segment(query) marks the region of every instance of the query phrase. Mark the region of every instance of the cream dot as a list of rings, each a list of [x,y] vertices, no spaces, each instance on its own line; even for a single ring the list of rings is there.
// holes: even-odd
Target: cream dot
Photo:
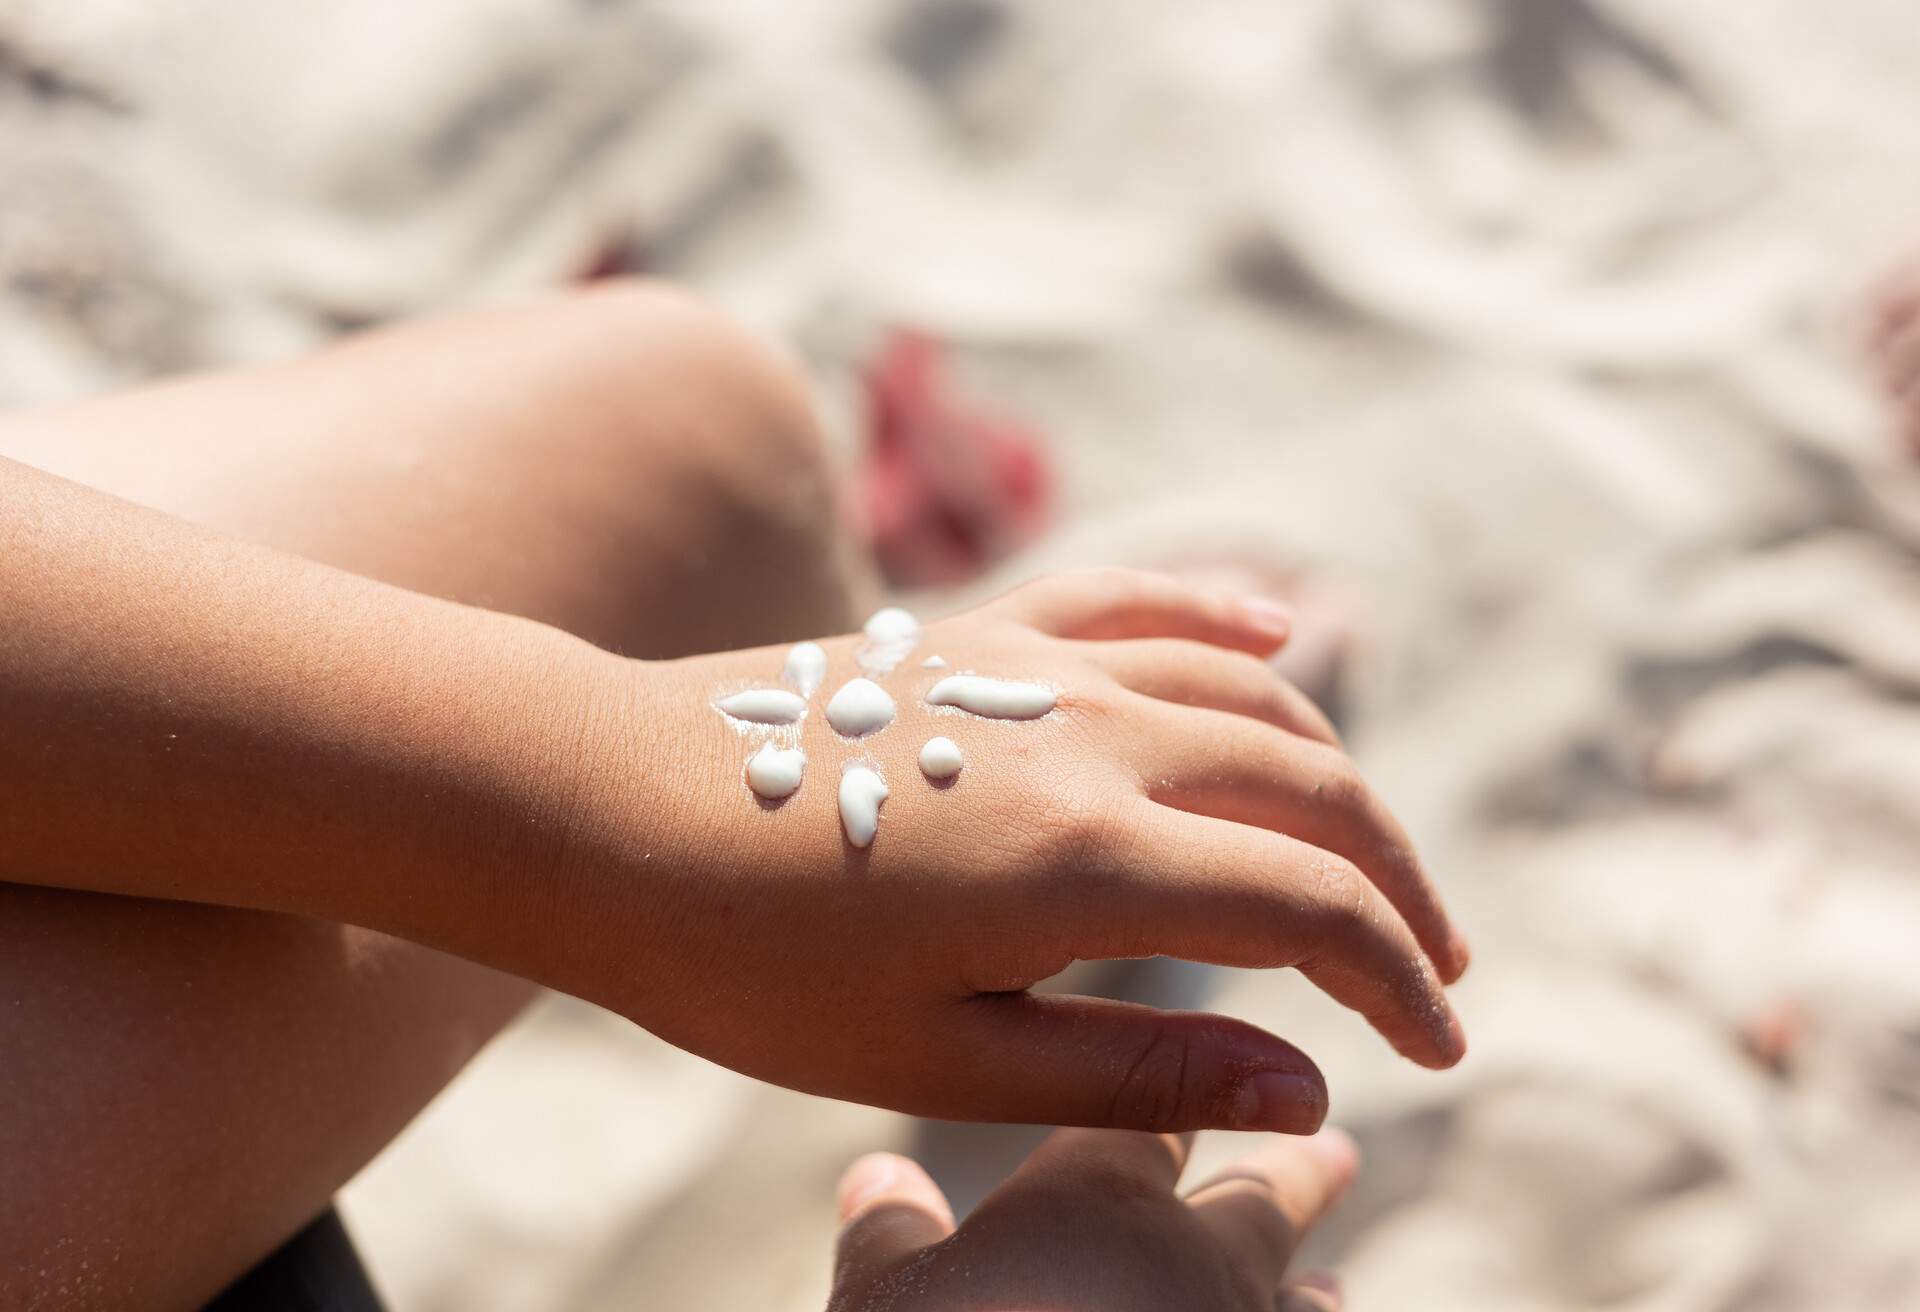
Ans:
[[[747,763],[747,777],[749,786],[756,795],[768,800],[778,800],[791,795],[800,787],[806,763],[805,753],[798,749],[781,749],[768,742]]]
[[[1057,702],[1057,696],[1051,688],[1038,684],[1007,681],[970,675],[953,675],[939,681],[927,693],[925,699],[929,705],[955,707],[974,715],[989,718],[1021,720],[1035,719],[1052,712]]]
[[[783,676],[787,682],[797,689],[802,697],[810,697],[824,679],[827,667],[827,657],[823,648],[815,642],[802,642],[790,648],[784,664]]]
[[[910,613],[898,607],[887,607],[877,612],[867,620],[863,628],[864,641],[855,658],[864,670],[877,675],[888,673],[910,654],[918,643],[921,631],[918,620]]]
[[[928,740],[919,754],[919,767],[929,779],[940,780],[950,779],[959,773],[964,763],[963,755],[959,746],[950,739],[943,736],[938,736]]]
[[[856,848],[868,848],[877,834],[880,804],[889,796],[886,784],[875,771],[865,765],[854,765],[844,771],[837,799],[847,840]]]
[[[717,709],[732,718],[758,724],[785,725],[799,721],[806,714],[806,701],[801,697],[783,689],[753,689],[731,695],[715,703]]]
[[[867,735],[885,727],[894,719],[898,707],[892,697],[876,683],[866,678],[855,678],[842,686],[829,701],[825,713],[830,726],[843,737],[855,738]]]

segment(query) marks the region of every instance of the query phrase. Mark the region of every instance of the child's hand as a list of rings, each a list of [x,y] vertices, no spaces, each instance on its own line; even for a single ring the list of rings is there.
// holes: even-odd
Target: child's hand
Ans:
[[[875,677],[898,705],[887,727],[852,742],[831,729],[824,709],[836,689],[862,674],[860,635],[823,641],[829,665],[797,728],[746,726],[713,705],[741,688],[782,689],[783,647],[649,665],[625,664],[600,725],[615,746],[582,810],[617,820],[580,825],[570,870],[587,876],[591,925],[556,983],[618,1009],[675,1044],[749,1074],[796,1088],[935,1117],[1167,1129],[1231,1127],[1310,1131],[1325,1114],[1325,1086],[1310,1060],[1286,1043],[1238,1021],[1024,990],[1078,959],[1171,956],[1246,967],[1296,966],[1423,1066],[1451,1066],[1465,1051],[1462,1031],[1441,991],[1467,958],[1404,834],[1357,774],[1319,713],[1257,658],[1285,641],[1285,617],[1235,599],[1196,594],[1165,578],[1114,571],[1047,578],[971,613],[929,625],[895,669]],[[1058,705],[1036,720],[992,719],[926,705],[928,690],[959,671],[1052,688]],[[836,799],[844,765],[868,762],[888,788],[870,847],[848,841]],[[800,789],[776,804],[748,790],[747,760],[767,741],[805,751]],[[951,782],[933,783],[917,764],[923,744],[938,734],[958,744],[966,764]]]
[[[841,1232],[829,1312],[930,1312],[962,1308],[990,1312],[1044,1307],[1059,1312],[1119,1312],[1176,1308],[1189,1312],[1336,1312],[1342,1302],[1331,1279],[1296,1276],[1287,1269],[1306,1234],[1338,1200],[1353,1176],[1357,1156],[1351,1140],[1337,1132],[1271,1142],[1182,1196],[1174,1191],[1188,1155],[1185,1138],[1110,1131],[1058,1131],[956,1228],[947,1200],[914,1162],[886,1153],[863,1158],[847,1171],[840,1185]]]
[[[0,791],[8,800],[0,874],[14,882],[243,907],[352,923],[416,941],[607,1004],[692,1052],[788,1086],[934,1116],[1163,1129],[1228,1126],[1310,1129],[1324,1114],[1325,1088],[1310,1061],[1281,1040],[1227,1019],[1025,992],[1075,959],[1163,954],[1244,966],[1295,965],[1422,1064],[1450,1065],[1464,1043],[1439,987],[1465,958],[1399,828],[1359,779],[1312,708],[1256,658],[1285,640],[1285,618],[1149,576],[1113,572],[1055,578],[925,630],[881,680],[898,709],[883,729],[850,743],[828,725],[827,698],[859,673],[860,638],[828,641],[824,682],[804,703],[776,691],[798,727],[742,726],[714,705],[740,689],[779,689],[787,650],[770,648],[656,665],[622,660],[539,623],[432,599],[220,536],[0,460],[0,723]],[[988,719],[926,704],[934,685],[955,671],[1040,686],[1036,719]],[[792,737],[809,757],[798,791],[774,803],[748,791],[746,761],[763,740]],[[842,825],[841,769],[866,757],[890,790],[871,829]],[[917,769],[923,744],[948,736],[966,757],[958,776],[937,785]]]

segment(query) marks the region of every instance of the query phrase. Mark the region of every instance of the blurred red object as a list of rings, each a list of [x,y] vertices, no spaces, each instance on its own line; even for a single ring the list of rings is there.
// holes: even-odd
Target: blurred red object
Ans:
[[[570,278],[574,283],[587,283],[645,273],[647,269],[646,249],[634,231],[622,229],[608,232],[594,247],[587,251]]]
[[[1054,479],[1039,433],[1027,423],[982,410],[952,393],[943,371],[942,344],[924,333],[903,330],[892,332],[864,373],[870,425],[869,449],[856,478],[854,505],[860,529],[890,582],[905,587],[963,582],[1039,535],[1050,515]]]
[[[1747,1055],[1775,1078],[1789,1078],[1795,1073],[1808,1042],[1812,1027],[1811,1017],[1801,1000],[1791,997],[1783,997],[1772,1002],[1744,1020],[1739,1027],[1739,1040]]]

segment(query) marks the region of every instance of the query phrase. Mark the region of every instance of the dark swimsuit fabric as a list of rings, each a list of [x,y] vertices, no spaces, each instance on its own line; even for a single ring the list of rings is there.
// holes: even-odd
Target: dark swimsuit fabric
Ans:
[[[205,1307],[205,1312],[386,1312],[337,1211],[331,1208],[266,1258]]]

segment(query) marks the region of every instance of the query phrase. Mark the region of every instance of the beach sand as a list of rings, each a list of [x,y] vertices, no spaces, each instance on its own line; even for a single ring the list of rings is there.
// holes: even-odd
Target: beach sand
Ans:
[[[1474,1050],[1455,1072],[1417,1071],[1296,977],[1152,965],[1116,977],[1134,993],[1198,1001],[1271,1027],[1314,1054],[1367,1158],[1358,1188],[1313,1249],[1345,1277],[1354,1309],[1879,1309],[1920,1304],[1920,487],[1859,360],[1860,300],[1873,275],[1920,242],[1920,30],[1910,1],[1326,0],[1295,4],[845,0],[633,6],[506,0],[220,5],[11,1],[0,9],[0,390],[10,402],[51,399],[186,367],[276,356],[389,317],[528,293],[616,247],[723,300],[807,357],[839,448],[851,460],[860,428],[858,369],[890,325],[941,335],[967,388],[1043,428],[1060,463],[1061,525],[966,595],[1052,567],[1114,562],[1301,575],[1347,600],[1361,634],[1341,686],[1351,747],[1427,852],[1477,951],[1458,996]],[[752,1085],[571,1000],[551,998],[500,1040],[345,1195],[344,1209],[395,1309],[817,1309],[824,1299],[837,1171],[868,1148],[922,1151],[965,1203],[1031,1133],[937,1126]],[[1214,1136],[1202,1166],[1242,1146]]]

